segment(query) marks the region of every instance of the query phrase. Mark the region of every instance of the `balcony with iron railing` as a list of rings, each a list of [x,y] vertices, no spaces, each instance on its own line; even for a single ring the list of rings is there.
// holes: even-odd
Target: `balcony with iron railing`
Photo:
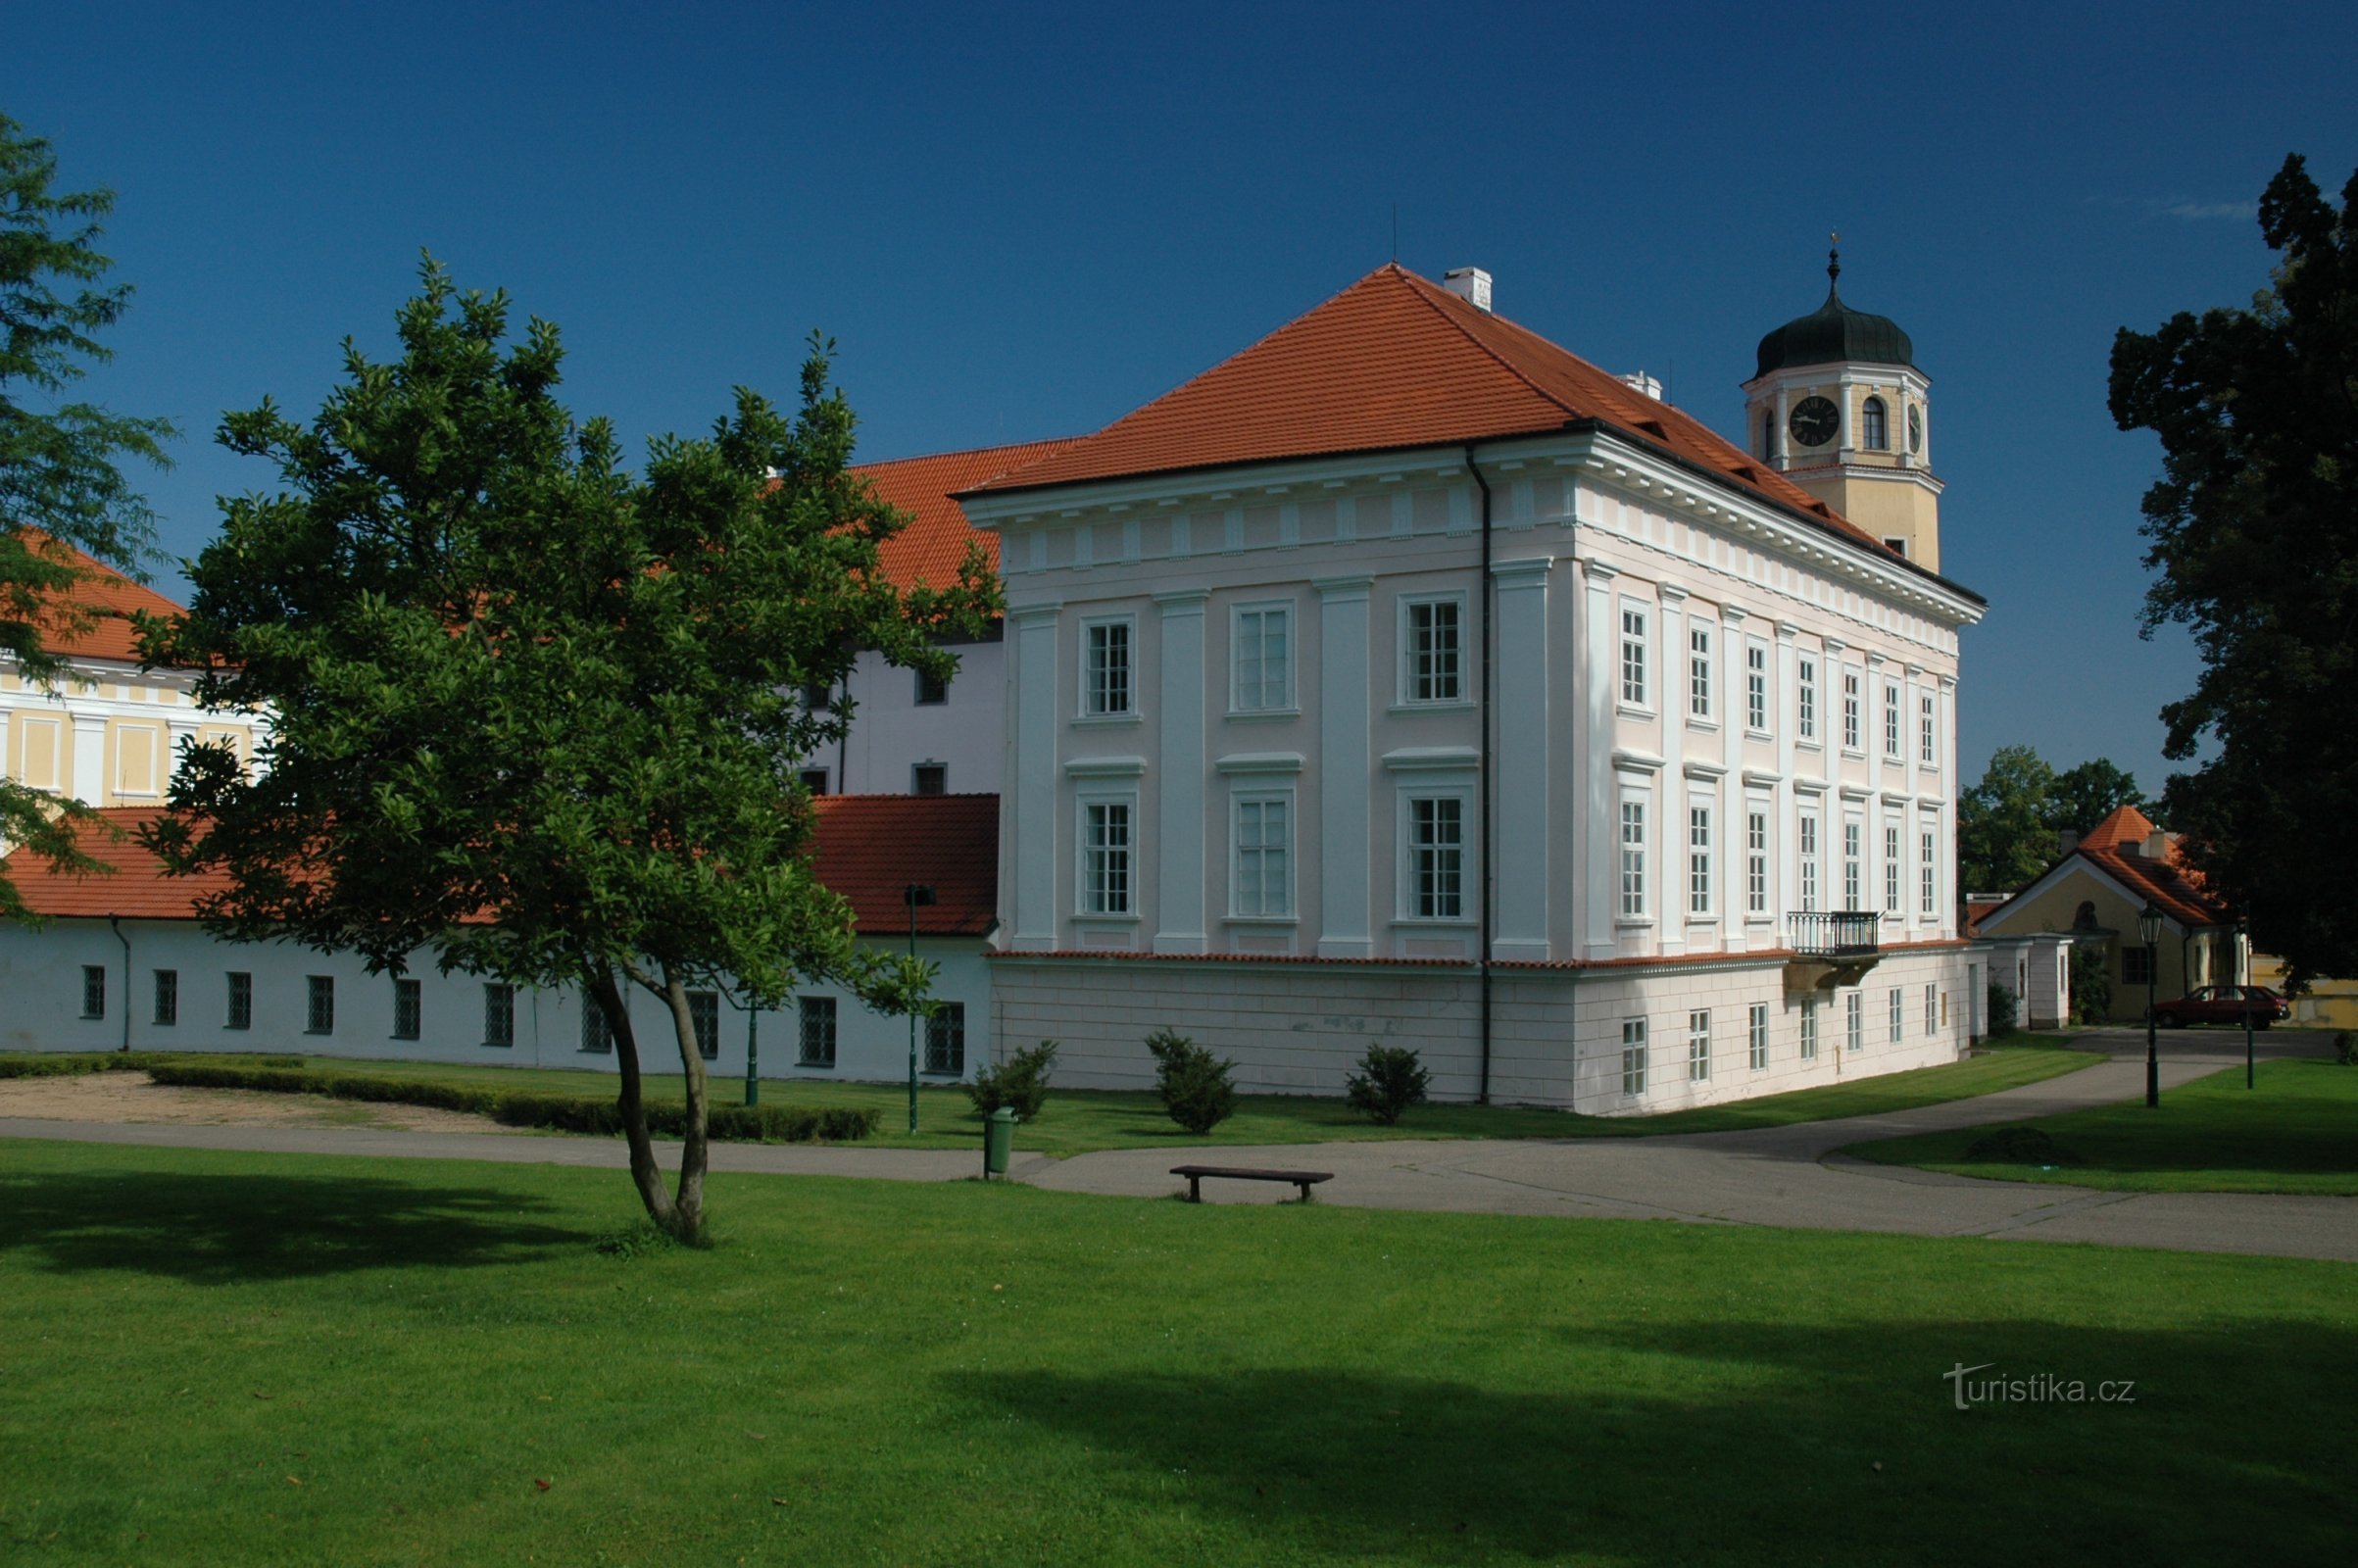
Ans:
[[[1797,956],[1821,959],[1871,956],[1880,953],[1881,913],[1873,910],[1820,911],[1792,911],[1786,915],[1787,945]]]

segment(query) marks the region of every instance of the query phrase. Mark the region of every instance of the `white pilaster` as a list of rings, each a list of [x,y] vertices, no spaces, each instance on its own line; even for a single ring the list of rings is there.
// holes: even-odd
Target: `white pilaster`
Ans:
[[[95,807],[105,805],[105,762],[107,720],[102,716],[74,714],[73,720],[72,796],[84,804]]]
[[[1776,623],[1773,664],[1775,686],[1771,696],[1771,713],[1777,739],[1778,779],[1774,789],[1771,831],[1776,835],[1770,904],[1775,945],[1784,945],[1786,912],[1797,906],[1797,815],[1794,789],[1798,706],[1796,625],[1787,620]]]
[[[1615,638],[1618,621],[1611,584],[1618,569],[1591,556],[1583,559],[1585,631],[1583,657],[1578,668],[1580,720],[1586,748],[1576,757],[1584,782],[1584,861],[1576,879],[1587,891],[1580,939],[1587,958],[1609,958],[1616,953],[1615,918],[1617,864],[1614,836],[1617,828],[1615,781],[1609,759],[1614,746],[1618,683]]]
[[[1547,753],[1550,730],[1546,589],[1553,559],[1546,556],[1495,563],[1497,683],[1494,695],[1496,817],[1494,837],[1497,901],[1492,956],[1501,959],[1544,961],[1550,956],[1547,893],[1550,868]]]
[[[1745,796],[1742,774],[1746,694],[1744,657],[1744,610],[1723,605],[1718,638],[1720,706],[1723,773],[1719,781],[1715,816],[1717,825],[1715,886],[1719,893],[1723,950],[1736,953],[1744,947],[1745,897]]]
[[[1056,946],[1059,848],[1057,831],[1059,679],[1057,650],[1060,604],[1011,609],[1012,647],[1007,672],[1015,711],[1013,749],[1006,773],[1013,807],[1007,814],[1011,841],[1002,857],[1011,872],[1012,907],[1004,913],[1011,930],[1011,946],[1018,951],[1051,951]]]
[[[1656,891],[1654,932],[1658,952],[1668,956],[1685,953],[1687,807],[1683,753],[1689,704],[1685,603],[1689,592],[1681,585],[1662,583],[1659,588],[1656,700],[1660,707],[1662,768],[1653,810],[1649,813],[1652,842],[1648,856]]]
[[[1318,580],[1320,656],[1318,786],[1320,807],[1318,864],[1321,922],[1316,954],[1329,957],[1372,956],[1370,800],[1374,786],[1370,760],[1371,681],[1369,631],[1370,576]]]
[[[1159,768],[1154,783],[1158,843],[1154,846],[1157,927],[1152,946],[1156,953],[1201,954],[1208,948],[1204,926],[1205,873],[1204,839],[1204,649],[1206,589],[1195,588],[1154,594],[1160,612],[1158,735]]]

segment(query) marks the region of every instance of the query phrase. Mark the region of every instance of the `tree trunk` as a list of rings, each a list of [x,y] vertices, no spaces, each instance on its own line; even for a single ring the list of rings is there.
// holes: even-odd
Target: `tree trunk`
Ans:
[[[663,995],[670,1009],[683,1067],[686,1103],[686,1119],[680,1171],[674,1206],[673,1234],[681,1240],[698,1240],[703,1230],[703,1188],[708,1162],[708,1082],[685,983],[667,961],[663,968]]]
[[[601,963],[585,975],[585,990],[606,1016],[614,1045],[620,1076],[618,1107],[623,1121],[632,1177],[651,1220],[667,1234],[682,1237],[679,1214],[655,1154],[646,1117],[639,1056],[629,1016],[612,970]]]

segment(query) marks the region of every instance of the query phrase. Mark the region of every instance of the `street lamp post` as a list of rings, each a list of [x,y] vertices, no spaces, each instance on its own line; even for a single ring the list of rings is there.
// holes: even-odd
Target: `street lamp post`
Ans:
[[[2248,920],[2239,917],[2235,924],[2246,1040],[2246,1089],[2253,1089],[2255,1076]]]
[[[745,1008],[748,1020],[748,1039],[744,1103],[748,1107],[759,1106],[759,1097],[757,1016],[757,1007],[749,997]]]
[[[2159,1106],[2157,1029],[2156,1020],[2157,999],[2157,972],[2156,950],[2163,919],[2159,906],[2149,899],[2138,918],[2139,933],[2144,945],[2147,962],[2149,991],[2147,1020],[2148,1050],[2146,1069],[2146,1104],[2150,1109]]]
[[[909,1062],[908,1069],[909,1132],[913,1135],[918,1131],[918,1061],[916,1036],[917,1014],[913,1009],[909,1016]],[[916,955],[917,908],[936,905],[936,894],[932,885],[909,884],[903,890],[909,916],[909,951],[912,961]]]

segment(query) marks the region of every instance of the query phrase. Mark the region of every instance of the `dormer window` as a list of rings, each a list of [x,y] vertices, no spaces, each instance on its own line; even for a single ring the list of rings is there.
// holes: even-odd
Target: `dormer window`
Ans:
[[[1868,451],[1889,451],[1888,415],[1887,406],[1880,397],[1870,396],[1863,403],[1861,413],[1862,445]]]

